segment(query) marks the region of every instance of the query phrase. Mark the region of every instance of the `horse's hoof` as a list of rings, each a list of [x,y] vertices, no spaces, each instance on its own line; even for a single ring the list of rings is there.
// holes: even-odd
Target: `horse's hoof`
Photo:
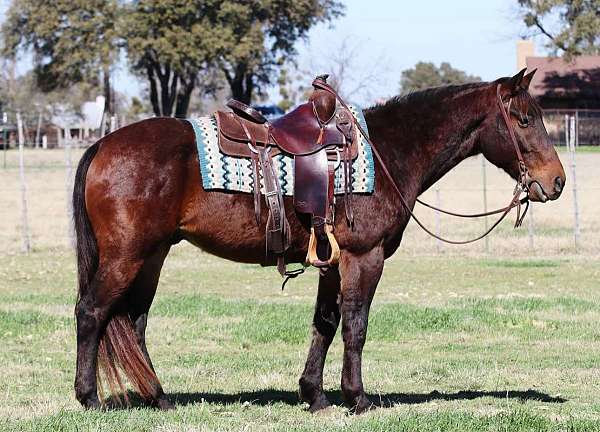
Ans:
[[[157,408],[163,411],[175,410],[175,405],[167,398],[166,397],[162,397],[157,400],[156,404]]]
[[[97,397],[91,397],[81,401],[82,406],[87,410],[100,410],[102,407],[102,405]]]
[[[318,396],[316,400],[311,403],[308,409],[309,413],[316,413],[332,406],[324,394],[322,394]]]
[[[369,399],[365,396],[361,396],[363,397],[360,397],[359,402],[350,409],[350,414],[359,415],[375,409],[376,407],[375,405],[371,403]]]

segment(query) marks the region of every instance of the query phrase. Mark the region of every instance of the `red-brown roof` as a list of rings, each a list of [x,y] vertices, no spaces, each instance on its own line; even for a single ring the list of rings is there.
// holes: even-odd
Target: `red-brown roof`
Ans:
[[[600,56],[579,56],[568,62],[561,58],[551,57],[527,57],[526,62],[528,70],[538,69],[529,88],[530,93],[539,100],[545,108],[555,107],[543,105],[559,105],[572,108],[584,108],[600,104]]]

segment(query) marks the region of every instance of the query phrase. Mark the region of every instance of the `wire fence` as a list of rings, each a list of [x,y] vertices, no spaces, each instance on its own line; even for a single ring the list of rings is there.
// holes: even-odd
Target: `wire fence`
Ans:
[[[567,173],[567,185],[560,199],[550,203],[533,205],[522,228],[513,231],[510,221],[506,221],[490,236],[480,242],[466,246],[446,245],[430,238],[411,222],[403,236],[402,248],[410,254],[447,254],[556,255],[575,254],[598,255],[600,251],[600,202],[597,198],[600,191],[600,151],[577,145],[576,116],[569,116],[564,126],[565,140],[570,146],[560,149],[559,154]],[[83,150],[75,140],[66,140],[63,148],[51,150],[25,148],[24,138],[18,148],[5,152],[0,172],[0,250],[11,253],[27,252],[33,248],[71,247],[73,243],[71,200],[74,171]],[[506,205],[513,191],[514,181],[480,157],[469,159],[461,164],[424,194],[423,199],[437,206],[466,213],[484,211]],[[416,207],[417,214],[435,233],[455,239],[464,239],[483,233],[493,218],[477,221],[456,219],[422,207]]]

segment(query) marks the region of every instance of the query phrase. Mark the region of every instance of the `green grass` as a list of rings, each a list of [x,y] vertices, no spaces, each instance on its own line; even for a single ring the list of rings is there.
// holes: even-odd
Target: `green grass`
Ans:
[[[549,257],[528,259],[412,256],[399,253],[388,262],[373,304],[363,365],[363,376],[368,394],[380,408],[362,417],[348,416],[339,391],[343,347],[338,335],[332,346],[325,369],[324,386],[335,407],[322,414],[310,415],[297,400],[297,381],[303,367],[309,342],[317,273],[313,271],[289,284],[283,293],[275,269],[225,262],[186,245],[176,247],[168,257],[149,321],[148,346],[164,388],[178,404],[174,412],[162,413],[136,404],[134,409],[87,413],[78,406],[72,390],[75,355],[73,305],[75,298],[75,274],[72,253],[64,249],[38,250],[28,256],[0,255],[0,431],[82,431],[311,430],[388,431],[600,431],[600,301],[597,294],[600,263],[585,257]]]

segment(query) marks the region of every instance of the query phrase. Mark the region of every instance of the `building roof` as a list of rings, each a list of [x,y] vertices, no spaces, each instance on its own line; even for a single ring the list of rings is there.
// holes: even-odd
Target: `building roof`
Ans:
[[[530,93],[539,100],[544,108],[600,108],[600,56],[579,56],[568,62],[561,58],[551,57],[527,57],[526,61],[528,70],[538,69],[529,88]]]

